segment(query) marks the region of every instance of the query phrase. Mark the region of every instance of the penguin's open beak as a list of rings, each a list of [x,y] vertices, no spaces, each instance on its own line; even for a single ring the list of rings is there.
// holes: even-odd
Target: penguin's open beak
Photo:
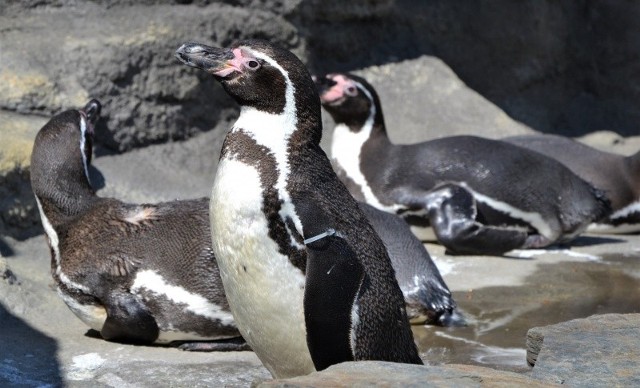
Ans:
[[[197,43],[185,43],[177,49],[175,54],[176,58],[186,65],[204,70],[218,77],[223,78],[239,69],[237,69],[234,63],[235,56],[232,49],[212,47]]]

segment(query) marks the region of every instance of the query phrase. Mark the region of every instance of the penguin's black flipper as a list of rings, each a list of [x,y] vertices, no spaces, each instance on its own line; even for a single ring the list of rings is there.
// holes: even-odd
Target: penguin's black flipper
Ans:
[[[483,225],[476,220],[477,208],[473,195],[463,187],[455,184],[446,184],[433,190],[423,199],[426,203],[424,204],[428,211],[430,222],[440,243],[453,253],[463,254],[467,253],[478,254],[499,255],[511,250],[523,247],[527,239],[527,232],[519,229]]]
[[[334,224],[321,209],[308,201],[296,202],[296,211],[303,225],[307,256],[304,301],[304,311],[307,334],[307,343],[315,368],[319,371],[337,363],[355,360],[351,344],[352,309],[364,276],[364,268],[347,242],[341,235],[339,230],[334,229]]]
[[[149,312],[145,306],[133,295],[126,293],[119,293],[113,292],[109,296],[105,304],[107,312],[107,318],[101,331],[102,337],[106,340],[120,342],[148,344],[153,342],[158,338],[159,330],[155,319]]]

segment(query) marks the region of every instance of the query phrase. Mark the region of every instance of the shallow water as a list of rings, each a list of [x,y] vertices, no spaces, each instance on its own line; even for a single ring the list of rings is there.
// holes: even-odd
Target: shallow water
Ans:
[[[525,371],[529,369],[525,359],[526,352],[525,345],[527,330],[533,327],[549,325],[573,319],[587,317],[594,314],[617,313],[640,313],[640,257],[636,255],[602,255],[602,260],[583,262],[563,262],[555,264],[540,264],[537,271],[526,279],[523,286],[490,287],[464,292],[454,292],[455,299],[468,322],[467,327],[445,328],[426,326],[414,326],[413,330],[424,360],[431,365],[450,363],[472,364],[516,371]]]

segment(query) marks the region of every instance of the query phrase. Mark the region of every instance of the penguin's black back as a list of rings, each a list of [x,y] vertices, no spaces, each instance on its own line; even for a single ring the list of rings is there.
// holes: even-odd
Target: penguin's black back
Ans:
[[[368,176],[376,177],[376,185],[385,185],[392,186],[407,184],[428,189],[445,182],[461,182],[477,192],[496,200],[511,204],[522,210],[541,213],[547,219],[557,223],[565,230],[573,230],[583,223],[585,219],[601,218],[610,212],[610,206],[603,193],[581,179],[560,163],[538,153],[499,141],[472,136],[453,136],[416,144],[395,147],[388,160],[396,159],[399,165],[390,167],[396,174],[384,174],[372,172],[373,165],[363,165],[363,172]],[[504,214],[495,214],[498,219],[492,220],[492,210],[487,208],[485,221],[490,224],[501,224]],[[483,210],[483,204],[479,203],[479,208]],[[412,172],[418,171],[419,178]]]

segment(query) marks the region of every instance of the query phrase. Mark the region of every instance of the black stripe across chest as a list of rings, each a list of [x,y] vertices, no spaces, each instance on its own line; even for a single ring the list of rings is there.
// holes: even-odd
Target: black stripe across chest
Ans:
[[[227,134],[222,150],[221,159],[228,158],[241,162],[254,168],[258,171],[262,193],[262,210],[268,223],[269,237],[277,243],[280,253],[289,257],[292,264],[304,273],[306,265],[306,251],[293,245],[292,239],[302,246],[303,238],[297,233],[293,220],[287,216],[284,220],[281,213],[284,203],[278,191],[277,186],[280,171],[275,157],[269,148],[259,144],[248,134],[241,129]]]

